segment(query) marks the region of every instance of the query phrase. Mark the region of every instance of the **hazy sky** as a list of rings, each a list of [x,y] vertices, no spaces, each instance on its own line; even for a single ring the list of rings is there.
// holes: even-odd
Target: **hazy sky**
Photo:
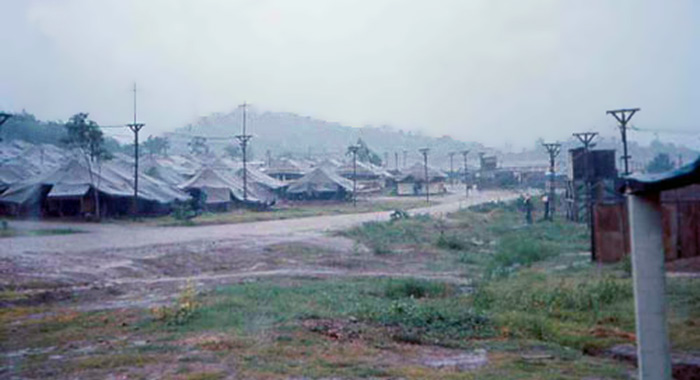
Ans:
[[[645,128],[700,130],[700,0],[527,1],[463,0],[398,1],[388,0],[347,1],[341,0],[44,0],[30,1],[0,0],[0,43],[0,109],[33,112],[41,118],[64,120],[77,111],[89,112],[96,121],[106,125],[130,122],[132,111],[130,87],[135,80],[139,86],[139,119],[147,123],[148,134],[176,128],[210,112],[227,112],[245,100],[264,110],[289,111],[355,126],[384,124],[496,145],[530,146],[536,138],[567,139],[571,132],[590,129],[613,135],[615,122],[603,113],[607,108],[642,107],[633,124]]]

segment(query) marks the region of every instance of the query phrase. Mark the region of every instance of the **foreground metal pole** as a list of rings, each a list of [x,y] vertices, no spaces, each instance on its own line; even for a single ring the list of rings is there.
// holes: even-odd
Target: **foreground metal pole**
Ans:
[[[639,376],[639,380],[660,380],[671,379],[671,363],[665,309],[665,279],[664,252],[661,220],[662,216],[659,195],[645,196],[628,194],[627,201],[631,235],[631,253],[632,257],[635,305],[637,342]]]

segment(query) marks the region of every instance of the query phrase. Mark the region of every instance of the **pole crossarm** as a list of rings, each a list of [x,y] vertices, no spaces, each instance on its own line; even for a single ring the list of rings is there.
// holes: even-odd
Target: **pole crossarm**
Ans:
[[[624,175],[630,175],[629,165],[629,161],[631,157],[628,153],[627,136],[627,129],[629,128],[627,125],[636,112],[640,111],[640,108],[630,108],[626,109],[609,110],[605,113],[611,115],[618,121],[623,144],[623,154],[621,158],[624,160]]]

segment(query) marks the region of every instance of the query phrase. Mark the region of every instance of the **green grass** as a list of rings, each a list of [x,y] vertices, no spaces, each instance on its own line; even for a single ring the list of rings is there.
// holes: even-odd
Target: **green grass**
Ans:
[[[73,234],[83,232],[80,230],[69,228],[63,228],[41,229],[20,229],[8,228],[6,229],[0,229],[0,238],[16,237],[23,236],[39,236],[62,235]]]
[[[228,212],[214,213],[206,212],[195,218],[188,220],[179,220],[172,216],[148,219],[144,219],[140,222],[162,226],[194,226],[241,223],[272,220],[278,220],[308,217],[384,211],[392,211],[398,209],[408,209],[425,206],[425,202],[419,200],[395,199],[397,200],[367,201],[360,201],[355,208],[351,202],[311,202],[299,204],[291,204],[279,206],[270,210],[261,211],[242,209],[235,210]]]

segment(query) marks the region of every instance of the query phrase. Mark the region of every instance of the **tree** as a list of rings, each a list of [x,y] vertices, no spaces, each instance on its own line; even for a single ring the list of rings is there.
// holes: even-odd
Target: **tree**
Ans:
[[[95,206],[96,218],[100,219],[99,194],[99,182],[100,176],[98,175],[98,182],[96,185],[93,170],[94,165],[101,171],[101,164],[103,160],[111,159],[111,155],[105,148],[105,141],[103,133],[97,123],[87,118],[89,113],[78,113],[70,118],[65,125],[66,137],[61,140],[64,145],[78,154],[83,158],[88,172],[92,189]]]
[[[143,144],[145,150],[151,155],[166,155],[169,147],[169,142],[168,138],[164,137],[157,137],[149,136]]]
[[[359,138],[356,145],[358,146],[357,157],[359,161],[372,164],[378,166],[382,166],[382,160],[379,155],[369,149],[365,142],[360,138]]]
[[[224,152],[230,157],[236,159],[241,157],[242,156],[241,147],[237,144],[230,144],[224,147]]]
[[[672,170],[674,166],[668,154],[664,153],[658,153],[654,158],[647,166],[647,172],[652,173],[658,173],[667,171]]]
[[[194,136],[188,144],[191,153],[196,155],[200,155],[209,153],[209,147],[207,144],[207,139],[202,136]]]

